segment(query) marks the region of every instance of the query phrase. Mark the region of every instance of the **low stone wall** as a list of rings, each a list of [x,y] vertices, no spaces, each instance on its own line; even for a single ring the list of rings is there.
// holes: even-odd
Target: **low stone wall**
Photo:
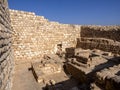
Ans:
[[[53,54],[56,52],[56,48],[57,44],[62,44],[62,46],[63,52],[66,47],[72,47],[76,46],[76,38],[80,37],[80,27],[82,26],[78,25],[61,24],[57,22],[51,22],[46,19],[42,16],[38,16],[31,12],[27,12],[14,10],[10,10],[10,15],[12,23],[12,24],[15,34],[13,37],[14,37],[14,43],[15,59],[16,61],[25,62],[25,61],[27,62],[33,60],[40,59],[40,57],[44,54],[54,53]]]
[[[11,82],[12,78],[13,62],[13,55],[11,45],[12,47],[12,34],[13,32],[10,24],[9,11],[7,3],[7,0],[0,0],[0,90],[11,90]]]
[[[120,26],[82,26],[81,29],[80,35],[81,37],[77,39],[77,47],[81,47],[85,49],[99,49],[105,51],[112,52],[118,54],[120,54]]]

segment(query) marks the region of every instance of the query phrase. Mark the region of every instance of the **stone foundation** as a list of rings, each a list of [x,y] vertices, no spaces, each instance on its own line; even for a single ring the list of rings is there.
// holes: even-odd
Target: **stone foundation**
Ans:
[[[54,80],[56,82],[54,79],[55,79],[55,75],[56,76],[63,72],[62,67],[62,63],[60,63],[60,58],[56,55],[55,54],[56,58],[50,58],[52,57],[47,58],[43,58],[42,60],[38,62],[32,63],[32,69],[35,77],[37,81],[37,82],[42,83],[44,82],[46,84],[50,82],[48,81]],[[57,76],[56,78],[58,78]]]
[[[83,84],[87,84],[85,85],[90,87],[88,88],[91,90],[102,90],[100,89],[105,90],[103,89],[108,90],[115,90],[120,89],[119,85],[120,83],[120,57],[114,57],[114,55],[109,53],[110,52],[106,52],[98,50],[87,50],[78,49],[74,50],[75,52],[74,57],[68,57],[67,60],[68,58],[68,63],[66,63],[66,68],[69,74],[73,76],[76,80],[78,80]]]

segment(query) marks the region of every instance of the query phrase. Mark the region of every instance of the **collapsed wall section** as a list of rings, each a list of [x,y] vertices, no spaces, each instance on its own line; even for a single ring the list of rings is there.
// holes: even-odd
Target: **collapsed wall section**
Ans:
[[[7,0],[0,0],[0,90],[11,90],[11,82],[12,78],[13,62],[13,55],[11,45],[12,47],[12,33],[13,33],[10,23],[9,11],[8,7]]]
[[[31,12],[27,12],[14,10],[10,10],[10,15],[12,23],[13,28],[15,32],[14,39],[14,45],[13,43],[15,54],[15,59],[16,61],[25,62],[25,61],[27,62],[33,60],[40,59],[43,54],[47,54],[52,53],[54,54],[56,51],[56,45],[58,44],[62,44],[62,48],[63,50],[67,47],[72,47],[76,46],[76,38],[80,37],[80,27],[81,26],[77,25],[61,24],[57,22],[51,22],[46,19],[42,16],[38,16]]]
[[[81,36],[82,37],[78,38],[77,43],[77,47],[81,47],[85,49],[99,49],[105,51],[112,52],[118,54],[120,54],[120,26],[82,26],[81,29]]]

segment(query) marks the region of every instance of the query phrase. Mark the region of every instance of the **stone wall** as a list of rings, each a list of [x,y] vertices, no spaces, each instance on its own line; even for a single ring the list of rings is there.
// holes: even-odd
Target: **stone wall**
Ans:
[[[38,16],[31,12],[27,12],[14,10],[10,10],[10,15],[12,23],[12,24],[15,34],[13,37],[14,37],[14,46],[15,56],[15,60],[20,63],[21,62],[28,62],[28,61],[40,59],[43,54],[47,54],[52,53],[53,55],[56,51],[56,48],[57,44],[62,44],[62,47],[63,51],[64,51],[66,47],[75,47],[77,42],[76,43],[76,38],[80,37],[80,27],[82,26],[78,25],[61,24],[57,22],[51,22],[46,19],[42,16]]]
[[[7,3],[7,0],[0,0],[0,90],[11,90],[11,83],[12,77],[13,61],[13,55],[11,46],[12,44],[12,34],[13,32],[10,24],[9,11]]]
[[[112,52],[118,54],[120,54],[120,26],[82,26],[81,29],[81,33],[80,31],[81,37],[77,39],[77,47],[81,47],[85,49],[99,49],[105,51]]]
[[[85,26],[75,25],[65,24],[61,24],[57,22],[52,22],[46,19],[42,16],[38,16],[31,12],[27,12],[14,10],[10,10],[10,16],[15,34],[13,35],[14,39],[14,43],[13,45],[15,53],[15,61],[17,61],[19,63],[18,61],[23,62],[27,62],[32,60],[36,60],[41,58],[43,54],[47,54],[52,53],[53,55],[56,51],[56,48],[57,44],[61,44],[63,45],[62,50],[63,48],[63,52],[67,47],[74,47],[86,49],[99,49],[105,51],[112,52],[118,54],[120,54],[120,26]]]

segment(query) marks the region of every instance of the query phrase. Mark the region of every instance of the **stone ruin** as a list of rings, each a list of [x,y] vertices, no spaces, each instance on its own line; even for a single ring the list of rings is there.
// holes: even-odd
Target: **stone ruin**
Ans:
[[[54,60],[55,56],[54,58],[52,58],[48,56],[46,57],[48,58],[45,58],[39,62],[33,63],[32,66],[34,74],[38,82],[40,83],[44,81],[44,82],[48,80],[45,79],[50,76],[52,76],[52,77],[58,73],[58,74],[62,72],[62,64],[61,66],[62,62],[61,64],[58,60]]]
[[[0,0],[0,90],[17,90],[32,90],[119,90],[120,88],[120,26],[87,26],[77,25],[63,24],[56,22],[52,22],[46,19],[42,16],[38,16],[31,12],[27,12],[15,10],[10,10],[8,7],[7,0]],[[32,72],[27,78],[21,78],[31,71]],[[29,78],[33,78],[33,80],[26,82],[30,85],[27,86],[25,81],[31,79]],[[35,85],[31,84],[34,80],[34,83],[39,82]],[[21,73],[19,73],[23,71],[25,70],[28,72]],[[32,89],[35,87],[40,87],[37,89]],[[22,86],[23,87],[19,87],[18,84]],[[19,81],[20,78],[20,83],[15,81]],[[22,67],[23,64],[26,67]],[[28,68],[30,71],[27,71]],[[17,78],[15,77],[20,76]],[[20,68],[20,70],[17,69]],[[29,87],[32,86],[34,87]]]
[[[117,90],[119,87],[120,89],[119,84],[119,79],[118,77],[120,76],[116,73],[118,73],[120,69],[120,63],[119,65],[120,61],[119,62],[120,58],[114,57],[110,52],[106,52],[97,50],[79,50],[79,53],[77,49],[77,51],[75,51],[74,59],[73,57],[68,59],[69,62],[66,65],[67,70],[71,75],[82,83],[85,83],[88,87],[89,85],[89,88],[84,90],[92,89],[90,90],[105,90],[103,89],[108,90]],[[114,77],[118,79],[115,80],[113,80]],[[115,85],[115,86],[113,85],[114,83]]]

